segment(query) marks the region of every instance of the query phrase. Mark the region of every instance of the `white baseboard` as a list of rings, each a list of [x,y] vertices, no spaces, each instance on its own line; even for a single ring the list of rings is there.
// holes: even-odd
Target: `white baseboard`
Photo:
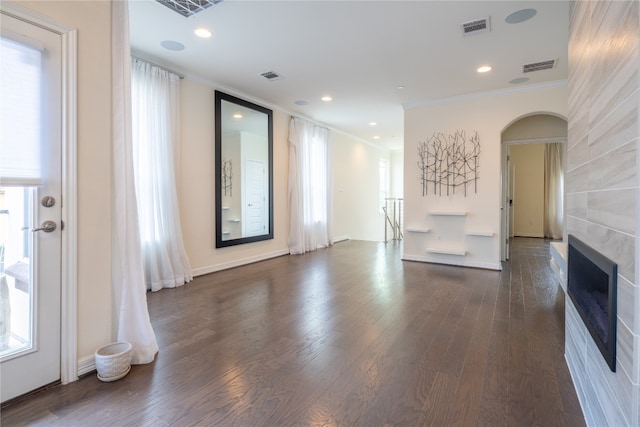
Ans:
[[[340,236],[334,237],[333,242],[333,243],[337,243],[343,241],[350,240],[350,237],[347,235],[342,235],[344,236]]]
[[[199,268],[193,270],[193,276],[195,277],[240,266],[249,264],[273,258],[289,254],[289,249],[287,249],[245,258],[235,260],[225,263]]]
[[[514,237],[520,237],[539,238],[544,238],[544,234],[534,233],[526,233],[514,232]]]
[[[92,372],[96,370],[95,358],[92,354],[92,356],[88,356],[78,360],[77,365],[78,368],[77,373],[78,377]]]

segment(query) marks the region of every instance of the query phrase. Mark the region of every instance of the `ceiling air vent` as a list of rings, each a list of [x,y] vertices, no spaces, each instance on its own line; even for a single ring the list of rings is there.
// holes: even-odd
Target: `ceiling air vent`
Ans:
[[[471,35],[488,32],[490,31],[490,20],[489,16],[484,18],[478,19],[461,24],[461,28],[464,36]]]
[[[537,71],[550,69],[554,68],[556,63],[556,59],[551,59],[553,60],[549,60],[532,63],[523,65],[523,73],[527,73]]]
[[[270,81],[274,81],[277,80],[282,79],[282,76],[278,74],[274,71],[265,71],[267,72],[260,73],[260,75]]]
[[[200,12],[213,5],[221,2],[223,0],[155,0],[158,2],[166,6],[172,10],[180,14],[185,17],[188,17]]]

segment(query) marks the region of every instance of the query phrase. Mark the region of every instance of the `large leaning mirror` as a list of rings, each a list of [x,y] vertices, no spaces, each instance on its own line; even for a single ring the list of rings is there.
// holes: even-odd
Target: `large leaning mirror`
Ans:
[[[272,170],[273,158],[273,117],[272,110],[221,92],[215,91],[215,123],[216,223],[216,248],[264,240],[273,239],[273,174]]]

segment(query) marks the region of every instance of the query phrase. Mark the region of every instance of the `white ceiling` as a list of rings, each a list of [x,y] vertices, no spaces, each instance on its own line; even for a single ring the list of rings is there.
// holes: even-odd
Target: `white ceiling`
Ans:
[[[569,9],[567,1],[272,1],[226,0],[187,19],[153,0],[130,0],[131,43],[134,54],[194,78],[199,78],[236,95],[315,120],[364,140],[396,150],[403,147],[403,108],[437,102],[448,98],[495,91],[520,89],[567,80],[567,52]],[[488,16],[491,20],[491,32],[464,37],[459,24]],[[521,24],[507,24],[504,18],[511,13],[526,8],[537,9],[537,15]],[[522,74],[522,65],[549,59],[558,59],[555,69]],[[167,39],[183,43],[185,49],[178,52],[165,49],[159,44]],[[193,32],[198,27],[206,27],[214,33],[210,39],[199,39]],[[258,74],[272,70],[284,77],[270,82]],[[475,70],[486,63],[494,67],[490,73],[480,74]],[[516,85],[508,83],[513,79],[524,76],[531,78],[527,83]],[[334,99],[328,103],[320,100],[325,94]],[[300,100],[308,101],[308,105],[300,106],[294,103]]]

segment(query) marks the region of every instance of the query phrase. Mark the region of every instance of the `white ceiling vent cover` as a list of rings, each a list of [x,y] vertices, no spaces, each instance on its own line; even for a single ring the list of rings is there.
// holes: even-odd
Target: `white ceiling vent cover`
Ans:
[[[273,81],[282,79],[282,76],[277,73],[274,71],[265,71],[267,72],[260,73],[260,75],[270,81]]]
[[[533,63],[523,65],[523,73],[527,73],[537,71],[551,69],[555,67],[556,63],[556,58],[551,60],[541,61]]]
[[[492,31],[491,30],[490,23],[490,17],[486,17],[463,23],[461,24],[461,28],[464,36],[473,35]]]
[[[200,12],[213,5],[219,3],[224,0],[156,0],[156,1],[174,11],[185,17],[188,17]]]

